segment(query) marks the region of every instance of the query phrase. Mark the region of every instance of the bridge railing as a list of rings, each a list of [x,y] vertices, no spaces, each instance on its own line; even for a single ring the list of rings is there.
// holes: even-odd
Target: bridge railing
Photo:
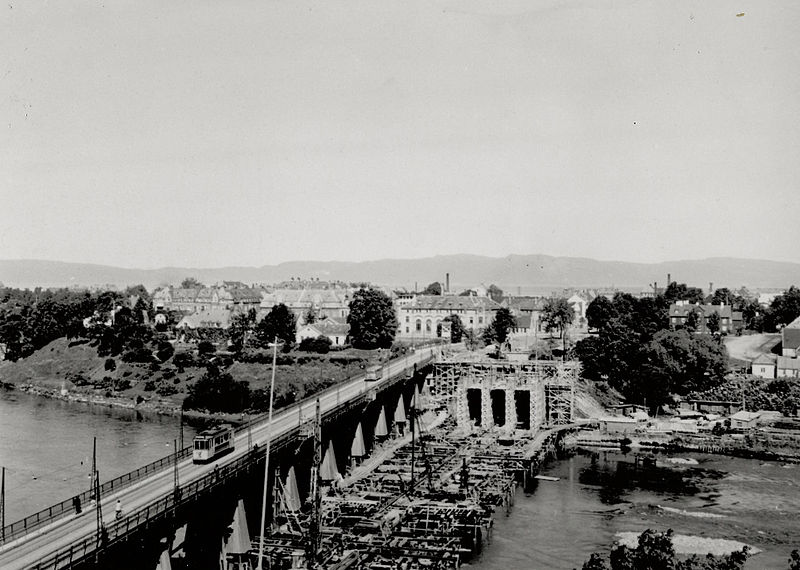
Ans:
[[[84,509],[93,497],[93,493],[88,490],[10,524],[2,529],[0,536],[0,544],[6,543],[52,522],[56,519],[75,512],[76,498]],[[179,450],[176,454],[171,454],[142,467],[101,484],[100,497],[131,485],[140,479],[171,466],[176,462],[189,457],[192,451],[192,445]],[[298,414],[298,425],[311,418],[318,398],[323,398],[341,391],[341,382],[296,402],[281,410],[281,414]],[[268,414],[264,412],[236,428],[236,433],[241,433],[267,420]],[[422,350],[440,344],[432,340],[423,346],[417,345],[415,350]],[[412,364],[423,365],[433,358],[433,351],[427,356]],[[407,355],[388,361],[387,365],[392,365],[402,361]],[[354,377],[350,381],[364,381],[365,373]],[[364,388],[360,393],[366,393],[368,389]]]
[[[222,465],[211,473],[180,487],[177,493],[171,493],[105,526],[102,539],[102,548],[109,547],[140,527],[151,523],[198,499],[200,495],[238,476],[241,471],[251,468],[264,458],[265,448],[258,451],[253,451],[227,464]],[[55,552],[40,560],[29,568],[36,570],[56,570],[80,563],[94,554],[101,542],[96,533]],[[277,448],[294,438],[294,429],[274,439],[273,445]]]
[[[0,544],[6,543],[30,532],[64,515],[76,512],[76,506],[79,501],[82,510],[89,508],[89,503],[94,497],[94,492],[87,490],[71,498],[58,503],[10,524],[3,528],[0,537]],[[191,446],[177,452],[164,457],[137,469],[100,484],[100,496],[102,497],[112,492],[131,485],[139,479],[173,465],[191,454]]]

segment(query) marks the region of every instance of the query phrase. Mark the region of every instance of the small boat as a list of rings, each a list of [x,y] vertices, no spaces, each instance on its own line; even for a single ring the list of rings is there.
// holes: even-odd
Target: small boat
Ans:
[[[537,475],[533,478],[535,479],[545,481],[559,481],[560,479],[559,477],[555,477],[543,475]]]

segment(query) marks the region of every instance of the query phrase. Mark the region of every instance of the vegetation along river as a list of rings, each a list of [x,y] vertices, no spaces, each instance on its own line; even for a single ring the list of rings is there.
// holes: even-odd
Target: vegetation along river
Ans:
[[[97,436],[97,460],[101,483],[163,457],[173,451],[173,440],[180,438],[180,418],[154,414],[144,415],[138,411],[50,399],[0,388],[0,466],[6,467],[6,525],[62,500],[67,499],[89,488],[93,437]],[[184,442],[190,442],[196,431],[190,426],[184,425]]]
[[[491,543],[471,566],[481,570],[506,570],[510,568],[540,568],[565,569],[580,568],[592,552],[608,552],[620,532],[673,529],[676,534],[698,537],[738,540],[763,550],[748,561],[747,569],[777,568],[786,569],[790,551],[800,547],[800,465],[699,454],[680,454],[677,460],[694,459],[697,465],[675,464],[675,458],[658,454],[656,467],[635,469],[633,454],[606,452],[581,454],[553,463],[542,471],[543,475],[559,477],[559,482],[539,481],[528,495],[519,490],[514,507],[508,517],[498,513]]]

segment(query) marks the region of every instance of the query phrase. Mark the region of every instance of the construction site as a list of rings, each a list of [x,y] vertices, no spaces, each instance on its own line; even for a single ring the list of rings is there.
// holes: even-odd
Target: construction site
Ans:
[[[275,477],[272,523],[263,537],[255,537],[248,552],[227,552],[227,568],[428,569],[455,569],[473,558],[491,539],[495,516],[510,512],[518,485],[530,482],[548,453],[554,452],[554,441],[572,421],[574,380],[578,373],[578,365],[570,362],[535,362],[513,363],[493,360],[470,362],[439,362],[421,387],[417,386],[407,410],[398,410],[368,457],[364,455],[363,435],[358,430],[351,449],[351,465],[345,474],[337,474],[331,446],[324,452],[318,424],[311,435],[315,440],[311,493],[301,502],[293,469],[283,478]],[[234,525],[234,533],[248,532]]]

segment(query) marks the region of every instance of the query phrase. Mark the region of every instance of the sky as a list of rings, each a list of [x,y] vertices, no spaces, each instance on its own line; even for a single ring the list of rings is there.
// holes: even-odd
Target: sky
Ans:
[[[61,2],[7,0],[0,17],[0,259],[48,259],[141,268],[257,266],[293,260],[356,261],[466,253],[494,256],[531,253],[641,262],[728,256],[800,262],[800,2],[709,0],[698,2],[650,0],[398,1],[80,0]]]

